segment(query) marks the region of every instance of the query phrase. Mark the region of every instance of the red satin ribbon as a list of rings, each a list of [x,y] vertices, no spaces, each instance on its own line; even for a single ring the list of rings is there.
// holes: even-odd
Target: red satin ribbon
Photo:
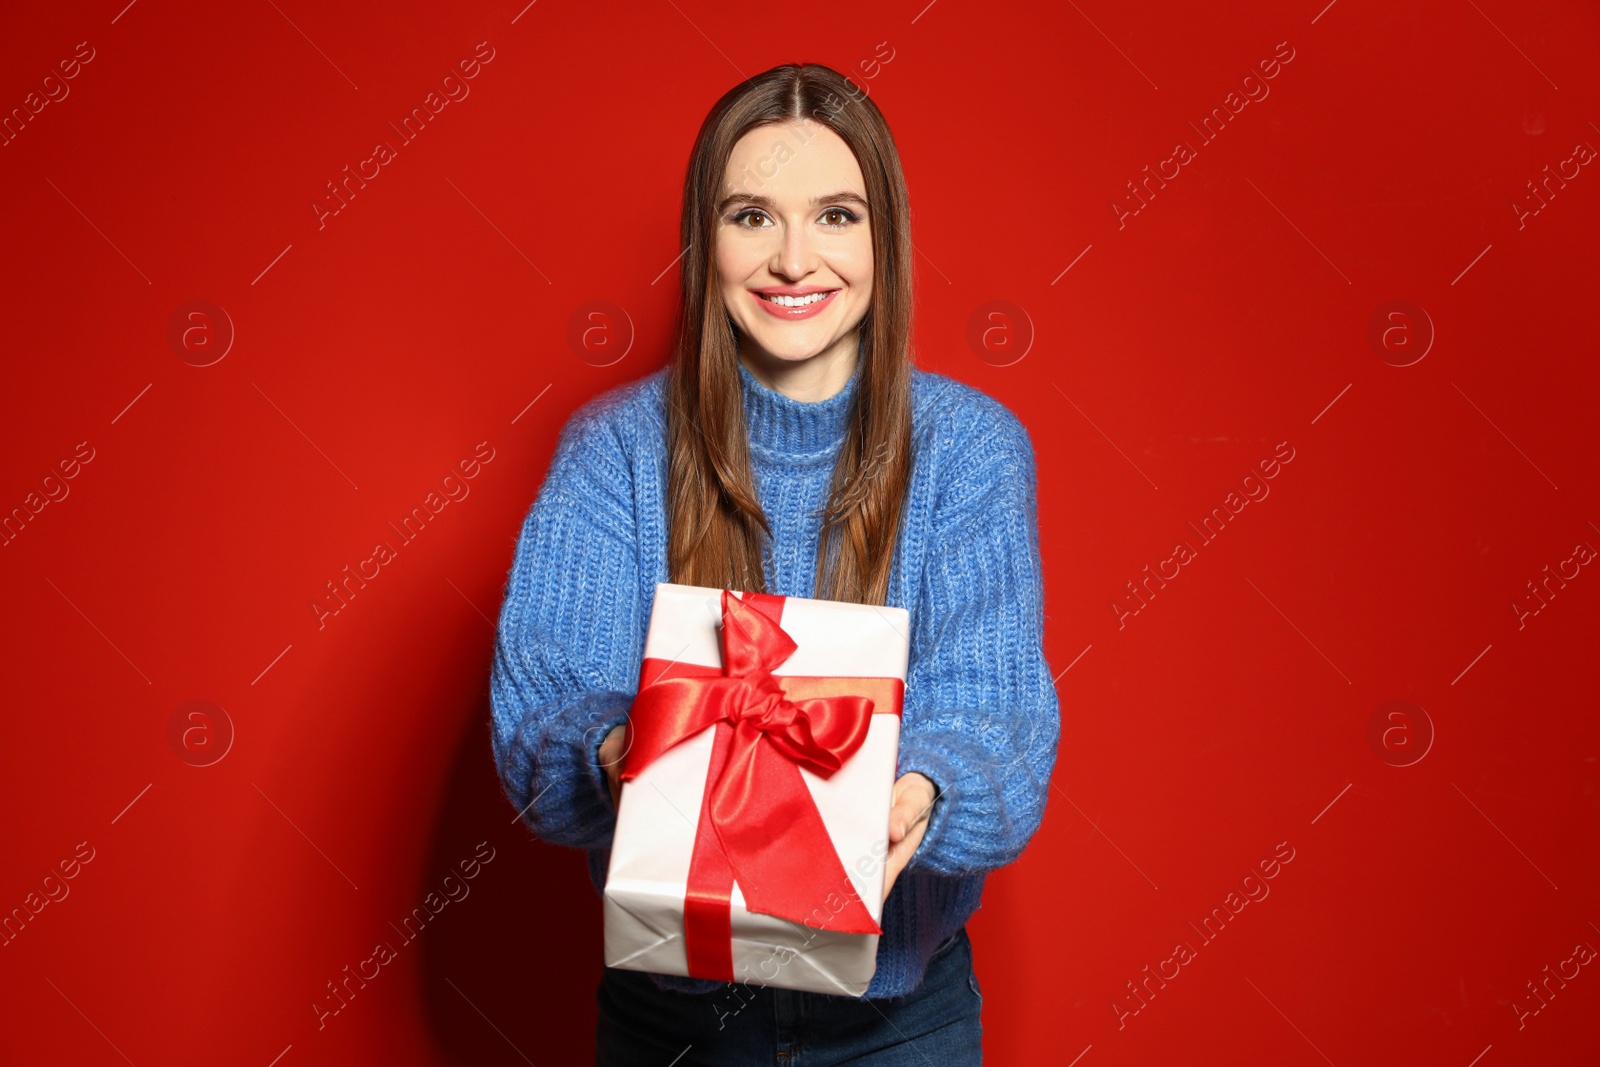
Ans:
[[[685,905],[685,937],[691,976],[734,981],[731,946],[731,888],[738,881],[747,909],[838,932],[873,934],[882,932],[853,890],[799,769],[802,765],[825,779],[845,764],[864,743],[872,714],[901,714],[905,684],[899,678],[771,675],[799,647],[780,625],[784,596],[746,592],[742,600],[722,590],[721,669],[646,657],[630,715],[622,780],[631,780],[667,749],[712,727],[716,733],[690,868]]]

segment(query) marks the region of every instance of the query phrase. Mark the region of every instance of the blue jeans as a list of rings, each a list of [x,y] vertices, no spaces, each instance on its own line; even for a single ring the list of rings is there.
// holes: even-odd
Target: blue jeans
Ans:
[[[970,1067],[981,1063],[981,995],[973,969],[971,943],[964,927],[940,945],[931,958],[922,984],[905,996],[866,999],[756,986],[728,986],[728,991],[699,995],[659,989],[645,973],[606,967],[598,990],[597,1067],[715,1067],[771,1064],[786,1067],[817,1067],[845,1063],[876,1067]]]

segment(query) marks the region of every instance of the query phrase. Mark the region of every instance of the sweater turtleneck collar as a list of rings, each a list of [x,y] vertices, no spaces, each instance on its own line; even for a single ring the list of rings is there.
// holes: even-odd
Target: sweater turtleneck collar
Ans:
[[[816,461],[830,457],[844,437],[861,373],[860,358],[842,389],[832,397],[812,402],[795,400],[765,385],[740,360],[739,369],[742,385],[744,411],[752,449],[761,457],[790,462]]]

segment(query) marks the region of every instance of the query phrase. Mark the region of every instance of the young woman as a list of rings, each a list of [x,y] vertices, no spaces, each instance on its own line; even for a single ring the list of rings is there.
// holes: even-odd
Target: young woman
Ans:
[[[655,585],[658,581],[905,607],[913,626],[876,973],[864,997],[848,998],[606,968],[599,991],[598,1064],[647,1065],[813,1063],[968,1065],[980,1062],[980,995],[964,924],[978,905],[986,873],[1015,859],[1041,821],[1059,733],[1058,703],[1042,648],[1042,586],[1031,440],[1015,415],[985,393],[911,364],[912,260],[907,192],[896,148],[880,110],[831,68],[782,65],[736,87],[713,106],[690,155],[681,222],[682,311],[671,365],[591,399],[566,422],[545,480],[522,526],[500,618],[492,680],[494,758],[507,795],[540,839],[586,850],[595,887],[603,887],[615,817],[616,777]]]

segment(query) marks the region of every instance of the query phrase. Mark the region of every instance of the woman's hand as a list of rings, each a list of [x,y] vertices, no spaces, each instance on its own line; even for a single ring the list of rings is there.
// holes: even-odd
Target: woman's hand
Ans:
[[[624,747],[626,731],[625,725],[618,725],[608,732],[598,751],[599,762],[606,775],[614,808],[618,806],[620,795],[620,774],[623,757],[627,754]]]
[[[886,875],[883,893],[885,901],[894,883],[919,845],[926,831],[928,818],[938,793],[933,783],[919,772],[908,772],[897,780],[894,788],[889,829],[889,850],[886,862]]]

